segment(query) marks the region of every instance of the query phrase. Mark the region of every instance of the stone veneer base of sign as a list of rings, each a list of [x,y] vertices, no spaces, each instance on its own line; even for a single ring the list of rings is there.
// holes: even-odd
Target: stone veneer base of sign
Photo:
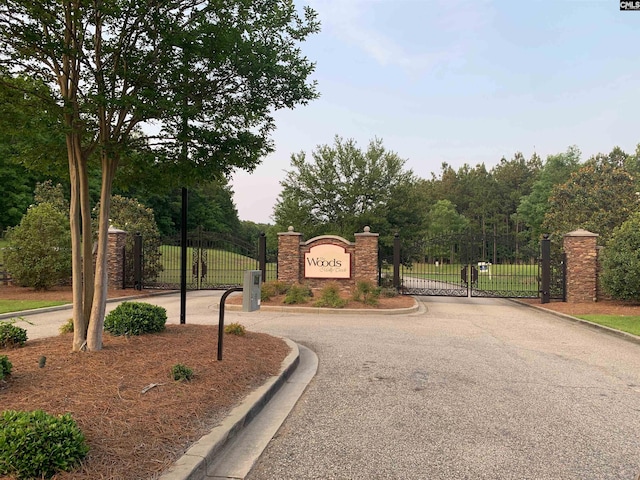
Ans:
[[[308,285],[312,288],[321,288],[329,282],[337,282],[343,290],[349,290],[359,281],[369,281],[377,285],[378,279],[378,242],[379,234],[370,232],[369,227],[365,227],[364,232],[355,234],[355,242],[350,242],[342,237],[331,235],[318,236],[306,241],[302,241],[302,234],[294,231],[293,227],[289,227],[288,232],[278,233],[278,280],[288,283],[303,283]],[[314,262],[318,265],[324,265],[325,273],[314,267],[307,271],[305,262]],[[332,252],[340,252],[337,259],[325,257]],[[349,262],[348,278],[344,273],[345,261]],[[340,262],[340,273],[336,269],[331,272],[331,266],[335,267]],[[323,244],[332,248],[322,248]],[[321,255],[313,255],[319,251]]]

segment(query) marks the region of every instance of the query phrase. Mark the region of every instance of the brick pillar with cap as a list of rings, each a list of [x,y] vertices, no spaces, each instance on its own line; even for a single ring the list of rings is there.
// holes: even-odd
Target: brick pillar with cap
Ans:
[[[597,301],[597,247],[596,242],[599,235],[582,229],[579,229],[566,234],[564,237],[563,247],[566,254],[566,301],[569,303],[580,303],[593,302]]]
[[[278,233],[278,280],[288,283],[298,283],[301,281],[300,274],[300,243],[302,234],[294,231],[293,226],[290,226],[287,232]]]
[[[378,247],[379,233],[370,233],[370,227],[366,226],[363,233],[355,233],[355,280],[365,280],[370,281],[377,285],[378,281]]]

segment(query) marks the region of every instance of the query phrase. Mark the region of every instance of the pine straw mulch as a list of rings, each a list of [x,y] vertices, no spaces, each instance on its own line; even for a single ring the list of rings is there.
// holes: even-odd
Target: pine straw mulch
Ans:
[[[0,350],[13,365],[12,374],[0,382],[0,404],[3,410],[43,410],[54,415],[70,413],[86,437],[90,450],[82,466],[72,473],[61,473],[55,476],[55,480],[138,479],[155,479],[184,453],[189,446],[222,420],[231,409],[250,391],[278,372],[289,348],[283,340],[262,334],[249,332],[243,337],[225,334],[223,362],[217,362],[217,326],[187,325],[167,325],[166,332],[136,337],[115,337],[105,334],[103,350],[98,352],[71,353],[72,334],[30,341],[22,348]],[[180,363],[192,369],[195,377],[189,382],[176,382],[170,376],[172,366]],[[38,364],[41,356],[46,356],[46,365],[40,369]],[[157,385],[142,394],[143,388],[153,384]]]

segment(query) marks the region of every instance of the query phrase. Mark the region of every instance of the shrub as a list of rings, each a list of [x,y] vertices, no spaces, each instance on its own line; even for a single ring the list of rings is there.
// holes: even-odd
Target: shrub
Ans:
[[[339,285],[335,282],[330,282],[324,286],[320,292],[319,299],[313,304],[317,307],[341,308],[346,305],[347,301],[340,296],[340,289]]]
[[[162,307],[140,302],[123,302],[105,317],[104,329],[111,334],[116,336],[123,335],[139,335],[147,333],[156,333],[164,330],[167,319],[166,309]]]
[[[172,376],[175,381],[190,381],[193,377],[193,370],[190,368],[182,364],[177,364],[172,367],[171,372]]]
[[[398,296],[398,292],[396,288],[392,287],[382,287],[380,290],[381,297],[382,296],[386,298],[394,298],[394,297]]]
[[[7,234],[8,246],[5,251],[4,258],[6,268],[11,274],[13,280],[16,284],[37,289],[47,289],[70,277],[71,271],[71,242],[68,218],[48,203],[42,203],[29,209],[18,226],[9,229]]]
[[[353,299],[357,301],[361,302],[367,305],[376,306],[379,302],[379,298],[381,291],[381,289],[373,284],[371,281],[365,280],[361,280],[356,282],[356,287],[353,293]]]
[[[284,302],[286,304],[300,304],[305,303],[313,296],[312,292],[308,286],[299,284],[294,284],[290,286],[285,297]]]
[[[8,321],[0,321],[0,348],[10,348],[21,347],[27,342],[27,331],[23,328],[14,325],[15,320]]]
[[[640,213],[633,213],[628,220],[614,230],[602,253],[602,270],[601,281],[604,288],[612,297],[625,300],[640,300]]]
[[[12,366],[11,362],[9,361],[7,356],[2,355],[1,357],[0,355],[0,380],[1,380],[6,376],[11,374]]]
[[[40,410],[31,412],[13,411],[4,411],[0,417],[0,475],[13,475],[19,478],[50,478],[56,473],[62,471],[70,471],[79,464],[89,451],[84,435],[69,414],[55,417]]]
[[[246,334],[246,330],[244,326],[238,323],[235,323],[235,322],[225,326],[224,332],[228,334],[231,334],[239,336],[243,336]]]
[[[290,287],[290,285],[281,281],[276,280],[265,282],[261,287],[261,300],[266,301],[270,299],[274,296],[286,294]]]
[[[72,317],[65,322],[65,323],[60,326],[59,331],[61,334],[72,333],[74,332],[74,325]]]

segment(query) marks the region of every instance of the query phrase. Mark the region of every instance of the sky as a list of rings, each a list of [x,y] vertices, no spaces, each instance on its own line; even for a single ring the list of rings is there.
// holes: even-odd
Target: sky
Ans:
[[[298,6],[309,5],[318,13],[322,31],[301,44],[302,53],[317,64],[312,78],[317,81],[320,98],[293,110],[276,111],[275,149],[252,173],[236,172],[231,183],[240,219],[273,224],[272,212],[282,188],[279,183],[290,168],[291,155],[303,151],[309,159],[316,146],[332,144],[336,135],[353,140],[365,151],[370,140],[380,138],[386,148],[406,160],[405,167],[421,178],[439,175],[443,161],[457,169],[466,163],[472,166],[483,163],[489,168],[521,151],[528,160],[535,151],[543,160],[574,145],[581,149],[583,161],[598,153],[609,153],[615,145],[632,154],[640,142],[640,11],[619,11],[619,0],[538,0],[525,1],[439,0],[295,0]]]

